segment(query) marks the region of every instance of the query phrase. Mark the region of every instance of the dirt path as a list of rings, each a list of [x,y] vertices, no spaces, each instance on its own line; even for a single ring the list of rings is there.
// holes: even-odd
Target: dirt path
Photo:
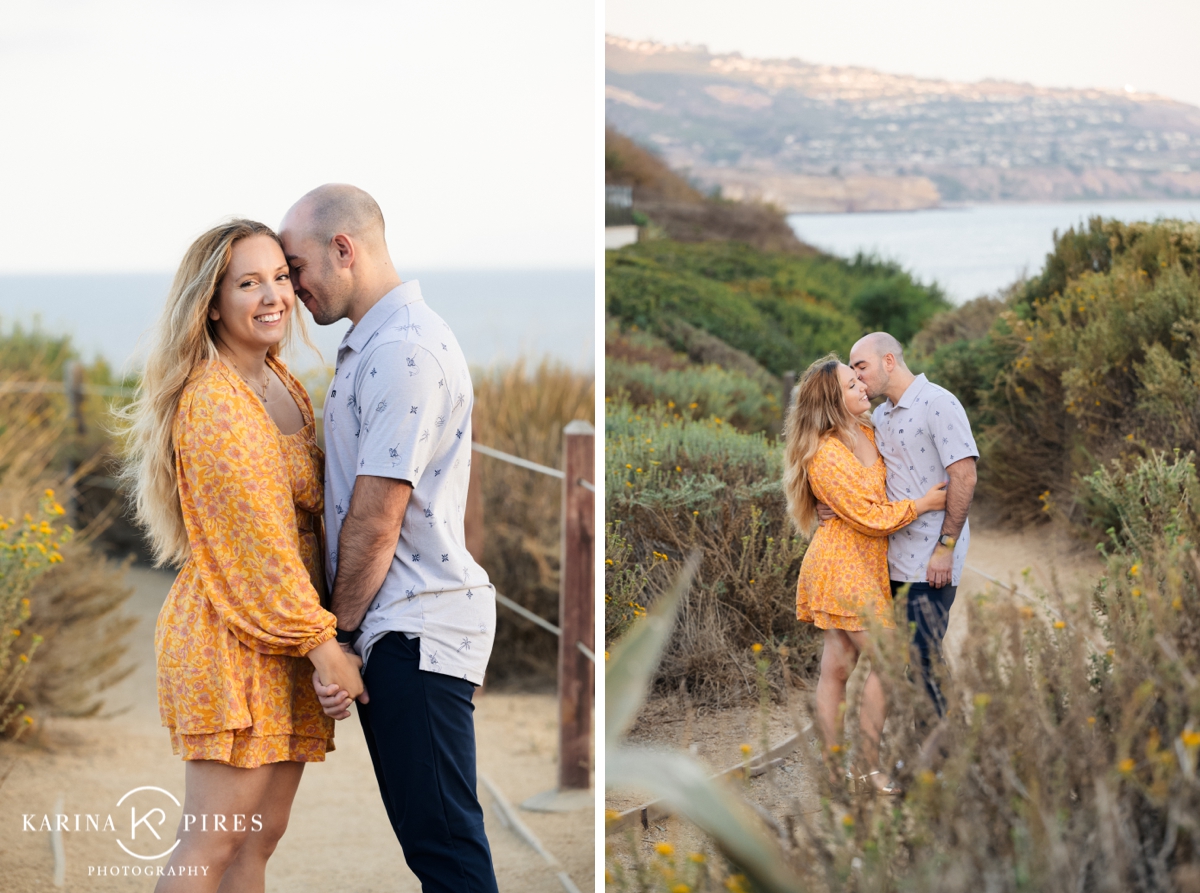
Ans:
[[[0,747],[0,776],[13,767],[0,788],[0,890],[10,893],[33,891],[152,891],[154,879],[133,875],[134,869],[165,864],[166,860],[141,861],[123,854],[116,841],[134,845],[128,836],[130,801],[118,809],[116,802],[127,792],[145,784],[160,787],[183,799],[183,762],[172,755],[166,731],[160,727],[156,704],[153,647],[153,623],[172,578],[165,574],[134,568],[129,579],[136,590],[128,609],[140,619],[131,639],[136,670],[108,699],[109,709],[119,715],[84,720],[50,719],[36,742]],[[380,800],[367,750],[356,717],[337,724],[336,749],[325,762],[307,767],[295,803],[289,828],[268,868],[267,890],[281,893],[337,890],[370,891],[419,891],[419,884],[406,866]],[[486,693],[475,697],[479,767],[513,804],[556,785],[557,706],[553,695]],[[594,811],[585,810],[563,814],[521,812],[520,816],[581,890],[594,889]],[[542,858],[499,821],[492,800],[481,785],[486,825],[501,891],[560,893],[562,886]],[[61,834],[66,867],[65,886],[55,888],[51,833],[23,830],[23,816],[53,815],[59,797],[70,829]],[[133,796],[160,798],[144,802],[140,811],[165,806],[164,837],[169,845],[182,810],[152,792]],[[87,830],[87,815],[113,816],[116,830]],[[100,867],[123,873],[119,876],[97,877]],[[78,813],[84,830],[72,830]]]
[[[1013,532],[986,528],[973,522],[968,565],[975,570],[964,573],[945,641],[952,658],[966,634],[965,597],[991,590],[1003,594],[984,574],[1030,594],[1058,586],[1068,595],[1085,595],[1104,568],[1095,551],[1054,529]],[[632,744],[672,750],[688,750],[716,774],[742,761],[741,744],[750,744],[756,754],[762,750],[762,715],[756,706],[711,711],[701,708],[690,718],[677,698],[655,700],[646,705],[628,738]],[[776,771],[739,783],[744,797],[773,814],[783,825],[819,808],[819,795],[812,769],[819,765],[819,740],[814,729],[800,747],[787,756]],[[686,820],[670,817],[653,820],[647,830],[639,826],[607,835],[606,842],[611,857],[627,867],[636,848],[642,860],[653,860],[654,845],[664,841],[685,852],[708,852],[707,838]],[[769,742],[777,744],[796,730],[783,705],[775,704],[766,717]],[[633,791],[611,790],[606,793],[606,809],[621,811],[641,805],[647,799]],[[803,722],[808,720],[804,693],[797,692]],[[850,682],[852,702],[857,681],[853,675]]]

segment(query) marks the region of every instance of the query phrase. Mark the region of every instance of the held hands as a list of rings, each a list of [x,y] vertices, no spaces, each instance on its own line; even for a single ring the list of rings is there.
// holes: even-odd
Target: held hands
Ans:
[[[362,661],[349,645],[340,645],[334,640],[329,640],[308,654],[314,665],[313,686],[325,714],[337,720],[348,719],[350,702],[356,699],[365,704],[369,699],[360,672]]]
[[[928,490],[923,496],[915,500],[915,507],[918,514],[944,510],[946,505],[946,492],[947,482],[941,482]]]
[[[822,502],[818,502],[816,508],[819,521],[821,525],[838,517],[834,511],[827,505]]]

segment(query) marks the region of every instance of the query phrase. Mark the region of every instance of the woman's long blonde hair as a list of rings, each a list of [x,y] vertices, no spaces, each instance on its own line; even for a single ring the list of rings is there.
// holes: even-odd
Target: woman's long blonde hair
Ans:
[[[798,529],[805,535],[810,535],[817,522],[816,508],[817,502],[808,478],[807,466],[826,437],[838,436],[848,445],[853,445],[860,425],[872,426],[869,411],[856,417],[846,408],[841,380],[837,372],[842,363],[835,352],[811,364],[792,394],[785,426],[784,488],[790,514]]]
[[[234,219],[206,231],[188,249],[176,273],[162,313],[152,333],[143,374],[132,404],[117,412],[123,455],[121,478],[131,496],[135,519],[148,535],[156,567],[181,564],[189,557],[190,549],[179,496],[172,429],[183,390],[195,374],[218,357],[214,324],[208,314],[230,262],[234,243],[251,236],[266,235],[282,245],[276,233],[265,224],[245,219]],[[294,306],[281,343],[270,348],[268,354],[275,357],[297,337],[312,348],[300,311]]]

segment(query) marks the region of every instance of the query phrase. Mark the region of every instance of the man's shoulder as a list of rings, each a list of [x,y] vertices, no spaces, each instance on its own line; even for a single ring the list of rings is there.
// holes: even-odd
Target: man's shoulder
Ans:
[[[927,402],[929,406],[938,408],[949,407],[965,412],[961,402],[957,396],[947,389],[933,382],[928,382],[922,394],[922,400]]]

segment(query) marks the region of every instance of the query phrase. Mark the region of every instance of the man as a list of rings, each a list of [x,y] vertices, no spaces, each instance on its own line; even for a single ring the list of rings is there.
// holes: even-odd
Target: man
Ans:
[[[918,497],[939,481],[948,481],[946,511],[923,514],[909,526],[889,537],[889,568],[893,597],[905,584],[909,586],[907,612],[924,684],[941,717],[947,706],[934,677],[933,664],[940,661],[942,641],[967,554],[969,542],[968,513],[974,493],[978,453],[964,409],[951,392],[908,370],[900,343],[888,333],[878,332],[864,336],[852,348],[849,361],[871,398],[887,397],[873,412],[877,444],[887,470],[887,496],[894,501]]]
[[[335,184],[315,188],[287,211],[280,232],[297,295],[320,326],[348,317],[353,324],[339,347],[335,374],[324,403],[327,564],[340,643],[361,658],[365,688],[358,712],[384,803],[407,862],[426,891],[496,891],[496,881],[477,795],[472,694],[482,681],[495,631],[495,598],[487,575],[466,550],[463,523],[469,477],[473,390],[466,361],[447,324],[424,303],[417,281],[402,282],[389,258],[381,210],[370,196],[355,187]],[[314,685],[327,714],[343,720],[349,715],[349,697],[334,686],[324,687],[314,673]]]

